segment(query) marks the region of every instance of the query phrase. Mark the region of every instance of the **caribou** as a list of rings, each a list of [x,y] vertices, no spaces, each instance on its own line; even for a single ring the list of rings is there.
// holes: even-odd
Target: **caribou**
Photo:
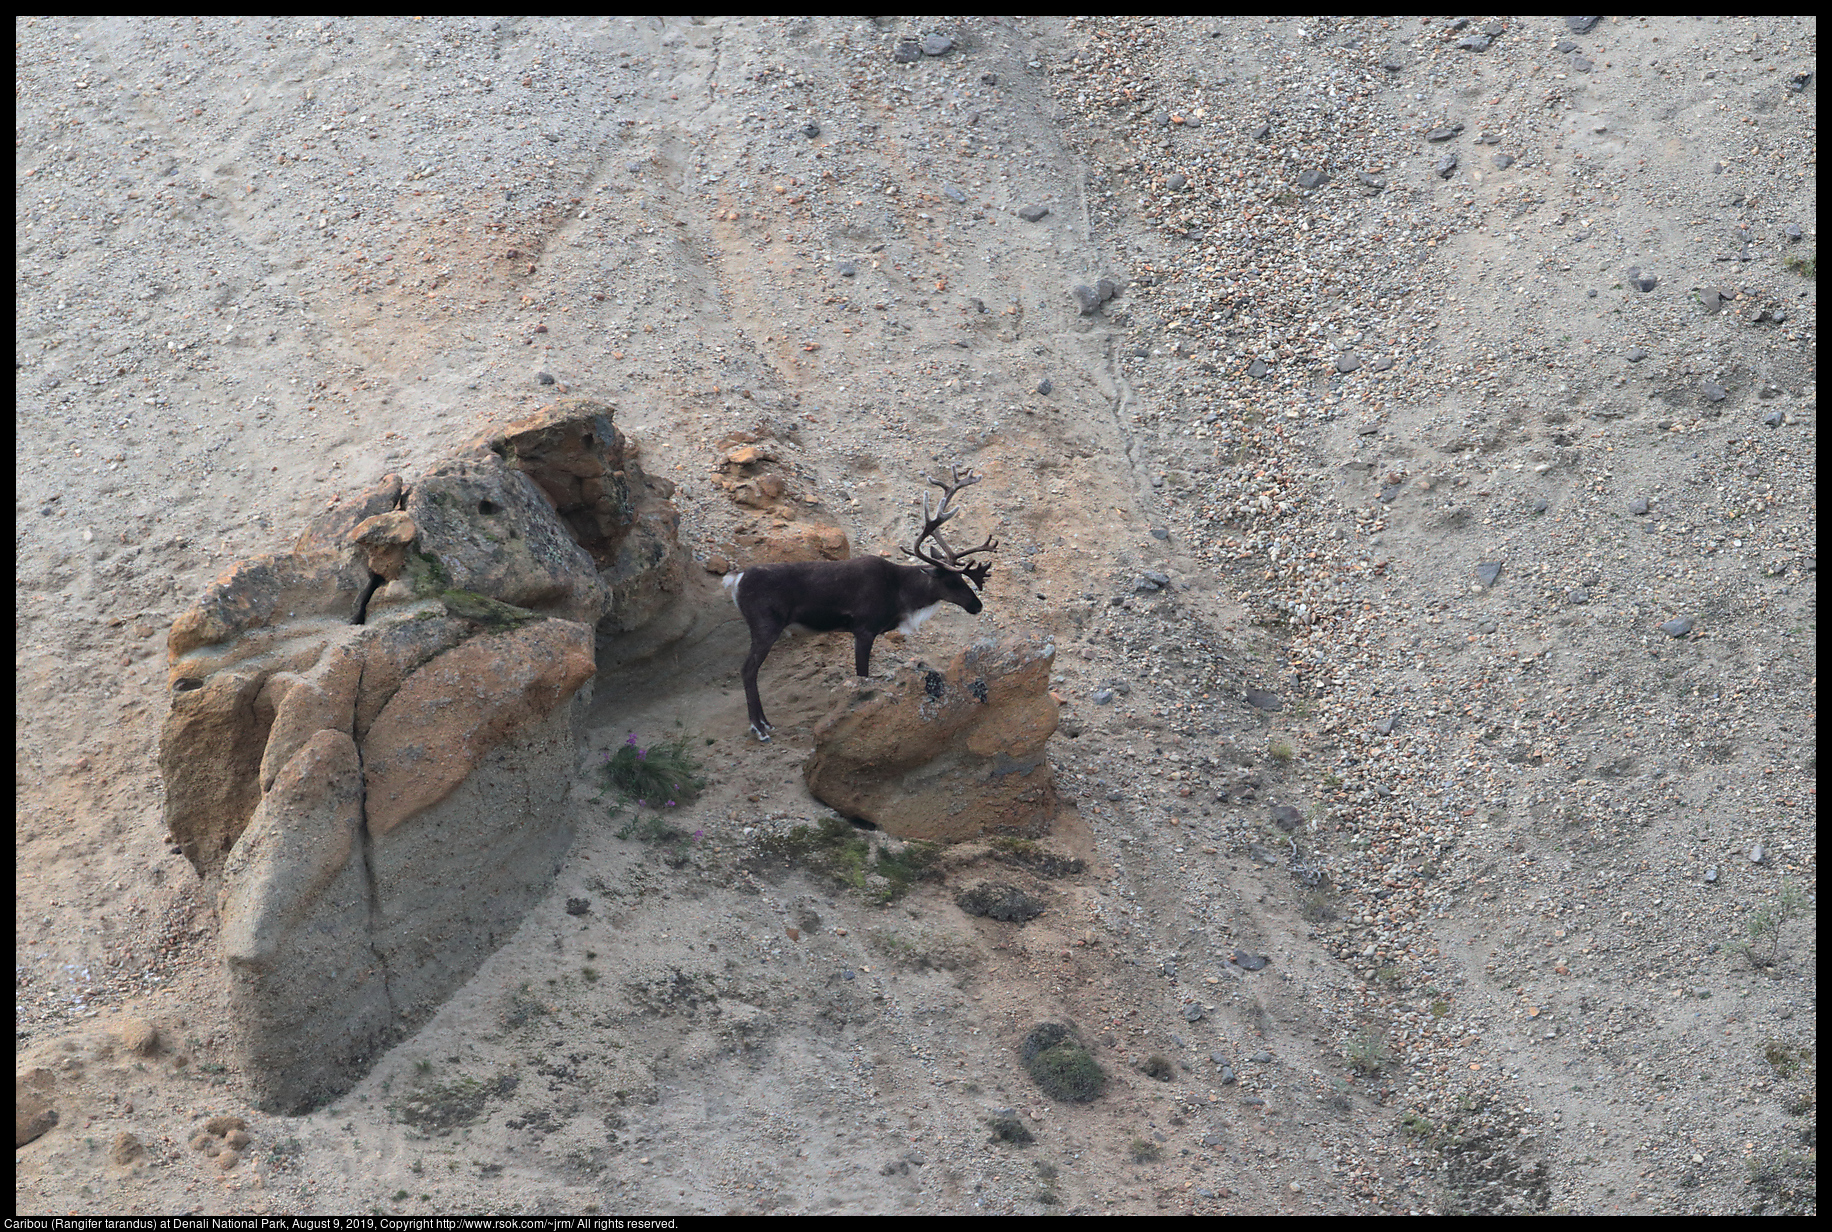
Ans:
[[[948,546],[939,529],[961,510],[952,503],[959,492],[984,477],[952,467],[952,483],[931,478],[930,483],[944,490],[940,507],[931,513],[929,492],[923,491],[923,525],[913,545],[899,550],[923,563],[903,566],[879,555],[840,560],[756,565],[722,580],[749,629],[752,644],[742,669],[751,731],[761,741],[770,741],[773,727],[765,717],[756,680],[762,663],[783,632],[851,632],[854,639],[856,674],[867,678],[874,639],[894,629],[909,636],[946,601],[977,615],[983,608],[976,590],[983,590],[992,563],[968,558],[997,550],[998,543],[990,536],[979,546],[956,552]],[[924,550],[925,542],[933,543],[934,552]]]

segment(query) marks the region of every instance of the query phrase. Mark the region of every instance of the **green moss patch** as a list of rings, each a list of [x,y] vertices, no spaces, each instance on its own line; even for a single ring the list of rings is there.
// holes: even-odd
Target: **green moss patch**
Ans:
[[[1026,1070],[1045,1094],[1064,1102],[1090,1102],[1104,1092],[1107,1076],[1070,1026],[1054,1023],[1041,1023],[1025,1037],[1020,1056]]]

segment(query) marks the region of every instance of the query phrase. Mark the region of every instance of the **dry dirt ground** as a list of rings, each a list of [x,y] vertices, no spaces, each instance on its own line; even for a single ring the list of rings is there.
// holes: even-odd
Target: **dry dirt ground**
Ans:
[[[1788,19],[1409,19],[333,20],[103,17],[16,21],[17,1064],[51,1071],[58,1124],[15,1154],[19,1212],[1811,1212],[1815,1145],[1816,21]],[[836,879],[784,836],[824,815],[798,777],[812,725],[848,684],[842,639],[784,644],[763,671],[778,741],[744,738],[740,629],[710,573],[694,570],[692,633],[646,661],[606,647],[573,804],[578,840],[550,896],[445,1009],[334,1104],[297,1119],[260,1114],[245,1099],[215,973],[212,907],[163,839],[156,752],[165,628],[224,564],[285,543],[332,492],[426,466],[459,440],[569,390],[609,398],[652,472],[677,480],[689,551],[730,555],[738,512],[711,480],[721,437],[758,430],[862,552],[905,542],[922,475],[955,460],[982,471],[961,522],[1003,540],[982,618],[951,610],[878,657],[942,660],[985,631],[1053,639],[1065,722],[1053,757],[1080,818],[1046,843],[1055,864],[968,844],[892,903],[881,878]],[[593,766],[628,738],[689,738],[712,785],[667,818],[688,840],[620,839]],[[1072,1022],[1110,1077],[1090,1104],[1043,1096],[1018,1060],[1028,1030]],[[1028,924],[966,916],[956,895],[988,879],[1023,886],[1047,906]],[[1086,314],[1070,291],[1106,277],[1117,294]]]

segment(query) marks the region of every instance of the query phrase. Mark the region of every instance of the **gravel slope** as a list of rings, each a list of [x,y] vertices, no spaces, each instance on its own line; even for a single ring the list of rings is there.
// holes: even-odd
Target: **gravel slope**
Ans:
[[[17,1064],[52,1071],[60,1125],[16,1153],[19,1210],[273,1212],[443,1211],[1810,1212],[1815,978],[1816,21],[1806,19],[1392,19],[338,21],[88,18],[16,22]],[[213,974],[212,910],[163,841],[156,771],[164,628],[226,562],[285,542],[331,492],[427,464],[460,439],[568,390],[609,396],[652,472],[674,477],[692,550],[732,558],[740,514],[708,476],[730,432],[767,434],[798,486],[868,551],[907,540],[920,475],[957,459],[987,475],[962,520],[1003,542],[984,617],[939,614],[901,654],[938,658],[985,630],[1053,637],[1066,718],[1056,761],[1087,825],[1056,840],[1079,874],[970,845],[893,906],[877,907],[768,845],[821,813],[799,785],[808,729],[845,687],[848,654],[827,638],[781,647],[764,670],[779,742],[745,743],[736,624],[599,683],[589,757],[682,730],[702,736],[713,787],[672,823],[701,837],[683,849],[618,838],[586,770],[574,795],[581,839],[553,894],[442,1014],[339,1103],[305,1118],[269,1118],[244,1104]],[[1073,1021],[1113,1080],[1091,1105],[1052,1102],[1022,1073],[1018,1047],[1038,1021]],[[984,880],[1018,883],[1048,907],[1022,926],[964,915],[956,893]],[[1037,1142],[999,1141],[1007,1109]]]

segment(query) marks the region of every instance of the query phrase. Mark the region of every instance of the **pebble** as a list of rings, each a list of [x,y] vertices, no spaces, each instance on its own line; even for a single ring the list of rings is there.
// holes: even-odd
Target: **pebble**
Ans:
[[[1465,127],[1459,123],[1451,126],[1433,128],[1426,133],[1426,140],[1433,143],[1447,141],[1456,137]]]
[[[1454,151],[1448,151],[1434,163],[1434,172],[1441,178],[1448,179],[1453,175],[1458,165],[1458,154]]]
[[[1337,357],[1335,365],[1337,371],[1344,374],[1354,372],[1360,368],[1361,362],[1353,353],[1346,353]]]
[[[1493,562],[1479,562],[1476,567],[1477,580],[1485,587],[1492,588],[1496,583],[1501,573],[1504,562],[1497,561]]]
[[[1648,356],[1649,352],[1642,347],[1636,346],[1628,349],[1624,354],[1624,358],[1631,363],[1639,363]]]
[[[843,277],[851,278],[856,276],[858,272],[858,267],[856,263],[852,261],[842,261],[837,264],[836,270],[839,275]]]
[[[1777,408],[1767,413],[1764,417],[1763,421],[1766,426],[1772,428],[1781,426],[1785,421],[1785,414]]]
[[[1517,160],[1512,156],[1505,153],[1497,153],[1492,160],[1494,166],[1500,170],[1504,170],[1513,165]]]
[[[1089,315],[1098,310],[1103,301],[1095,289],[1084,284],[1078,284],[1070,289],[1070,294],[1076,302],[1081,315]]]
[[[1314,190],[1322,187],[1328,183],[1330,178],[1324,170],[1308,170],[1299,174],[1296,181],[1298,187],[1305,190]]]
[[[1018,214],[1021,219],[1028,222],[1037,222],[1050,214],[1049,208],[1040,204],[1030,204],[1019,209]]]
[[[1712,884],[1717,882],[1720,875],[1718,867],[1714,865],[1707,868],[1704,875],[1704,881],[1708,884]]]
[[[1206,1012],[1204,1007],[1199,1004],[1192,1004],[1185,1007],[1184,1016],[1187,1021],[1193,1023],[1201,1021],[1204,1017]]]
[[[1758,840],[1749,850],[1748,857],[1750,863],[1758,865],[1763,864],[1767,857],[1767,850],[1764,844]]]
[[[1483,33],[1473,33],[1458,40],[1456,46],[1461,49],[1476,52],[1486,51],[1490,47],[1492,40],[1491,36]]]
[[[893,60],[898,63],[912,63],[920,59],[922,55],[921,45],[915,40],[907,39],[899,42],[893,50],[892,55]]]
[[[1662,631],[1675,638],[1682,638],[1688,635],[1693,627],[1693,621],[1688,617],[1678,617],[1663,623],[1660,627]]]
[[[1256,358],[1249,363],[1246,374],[1253,379],[1265,379],[1271,370],[1270,366],[1264,358]]]
[[[1167,187],[1172,191],[1178,191],[1187,186],[1189,182],[1187,176],[1180,174],[1173,174],[1167,181]]]
[[[943,194],[958,204],[964,204],[967,200],[967,194],[959,186],[951,184],[944,184],[942,188]]]
[[[1376,733],[1382,736],[1391,735],[1396,726],[1398,717],[1396,713],[1384,718],[1375,725]],[[1391,792],[1382,792],[1385,796]]]
[[[821,132],[819,125],[813,122],[809,122],[803,126],[802,131],[805,136],[811,139],[818,137]]]
[[[1634,516],[1643,516],[1649,513],[1651,503],[1647,497],[1641,496],[1631,500],[1629,504],[1629,512]]]
[[[921,50],[924,55],[935,57],[941,56],[953,49],[955,45],[952,39],[947,36],[937,33],[931,33],[923,36],[921,43]]]
[[[1589,603],[1591,598],[1589,590],[1583,587],[1578,587],[1569,592],[1568,597],[1569,602],[1575,605],[1585,605]]]
[[[1706,400],[1711,403],[1716,403],[1724,401],[1728,395],[1726,390],[1719,384],[1707,382],[1701,388],[1701,393]]]
[[[1385,182],[1376,176],[1364,171],[1357,171],[1357,179],[1361,184],[1377,192],[1382,191],[1387,187]]]
[[[1568,29],[1574,33],[1581,34],[1589,32],[1600,20],[1600,16],[1568,16],[1564,18]]]
[[[1301,811],[1294,806],[1283,804],[1272,805],[1270,812],[1271,820],[1282,830],[1288,833],[1294,832],[1304,823]]]
[[[1053,383],[1049,378],[1045,378],[1040,381],[1036,387],[1036,394],[1047,396],[1053,391]]]
[[[550,373],[544,371],[537,374],[537,382],[543,386],[555,384],[556,378]]]
[[[1249,972],[1259,971],[1268,965],[1269,960],[1265,957],[1252,952],[1239,949],[1234,949],[1230,960],[1236,965]]]
[[[1283,706],[1281,699],[1272,693],[1254,688],[1247,688],[1244,694],[1245,701],[1250,705],[1258,709],[1270,712],[1276,712],[1282,710]]]

